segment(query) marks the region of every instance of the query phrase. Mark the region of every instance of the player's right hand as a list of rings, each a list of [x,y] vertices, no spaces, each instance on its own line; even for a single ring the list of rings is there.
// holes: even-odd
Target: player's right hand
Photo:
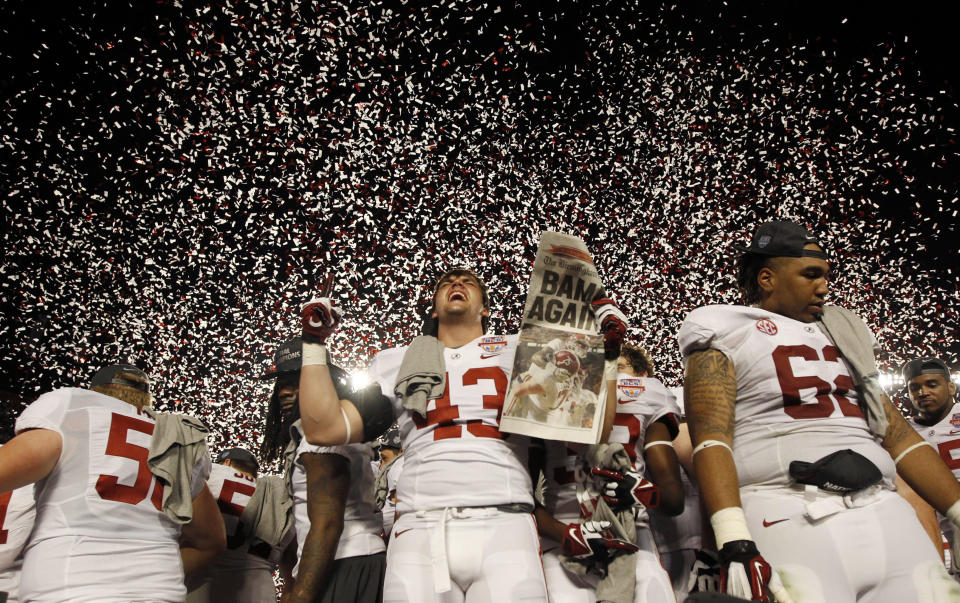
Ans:
[[[605,360],[616,360],[620,354],[620,349],[626,336],[628,321],[626,316],[620,309],[615,300],[611,298],[597,298],[590,303],[600,330],[604,337]]]
[[[636,552],[639,547],[624,540],[615,538],[609,528],[611,524],[609,521],[585,521],[581,523],[574,523],[568,524],[562,542],[561,551],[568,556],[578,559],[585,559],[591,557],[596,557],[603,560],[622,552]]]
[[[305,342],[312,343],[325,343],[328,337],[336,331],[341,319],[341,315],[338,309],[334,307],[334,302],[328,298],[314,298],[304,305],[301,312],[302,324],[302,337]]]
[[[793,603],[792,599],[785,589],[777,574],[770,565],[760,554],[753,540],[735,540],[726,543],[719,552],[719,557],[721,566],[720,589],[722,593],[756,601],[784,603]]]

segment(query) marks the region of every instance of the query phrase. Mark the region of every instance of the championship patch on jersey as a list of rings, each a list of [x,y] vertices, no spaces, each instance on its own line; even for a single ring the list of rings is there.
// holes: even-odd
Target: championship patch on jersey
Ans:
[[[629,379],[622,379],[617,383],[618,390],[622,393],[625,398],[637,399],[644,393],[645,389],[641,379],[637,378]]]
[[[494,354],[502,352],[507,347],[507,340],[505,336],[490,336],[482,338],[478,345],[482,348],[483,351],[490,354]]]
[[[952,415],[949,422],[953,427],[955,429],[960,430],[960,412]]]
[[[778,330],[776,324],[771,320],[765,318],[757,321],[756,326],[759,331],[765,334],[772,336],[777,334]]]

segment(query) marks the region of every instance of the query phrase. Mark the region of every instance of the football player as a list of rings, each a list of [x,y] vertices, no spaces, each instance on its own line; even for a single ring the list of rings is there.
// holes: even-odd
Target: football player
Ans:
[[[937,358],[918,358],[903,364],[902,373],[914,411],[910,421],[915,430],[927,441],[936,447],[944,461],[956,477],[960,478],[960,431],[960,411],[955,400],[956,386],[951,377],[951,372],[945,363]],[[939,529],[951,547],[950,571],[956,578],[960,577],[960,541],[957,537],[952,523],[940,514]],[[927,509],[921,508],[918,513],[922,514]]]
[[[953,600],[960,592],[945,571],[909,504],[892,491],[896,472],[938,510],[960,520],[960,486],[934,450],[915,433],[878,386],[873,354],[876,341],[859,318],[843,309],[824,306],[829,268],[825,251],[806,229],[792,222],[768,222],[760,225],[739,260],[739,281],[747,306],[705,306],[691,311],[682,324],[678,338],[686,366],[684,388],[697,478],[718,546],[722,566],[721,587],[727,593],[762,601],[918,601]],[[854,386],[854,375],[863,381],[862,387]]]
[[[295,336],[278,347],[273,366],[264,378],[277,378],[268,410],[267,431],[263,448],[268,454],[285,447],[285,471],[293,497],[296,540],[292,547],[296,550],[284,588],[287,603],[335,602],[372,603],[381,601],[386,549],[382,536],[382,518],[373,496],[374,476],[369,466],[375,454],[371,443],[324,447],[310,445],[304,438],[299,419],[299,375],[301,368],[301,339]],[[348,391],[345,372],[331,365],[330,370],[337,390]],[[288,430],[286,434],[280,433],[276,426],[283,426]]]
[[[385,589],[386,601],[547,601],[533,511],[532,485],[526,466],[527,439],[504,435],[497,429],[516,349],[516,337],[484,336],[490,311],[487,288],[471,269],[454,269],[441,276],[434,289],[428,337],[415,339],[411,346],[384,350],[374,358],[370,371],[378,385],[342,399],[333,389],[326,363],[325,341],[339,323],[339,312],[328,299],[315,300],[303,307],[304,365],[301,377],[300,402],[307,439],[328,444],[373,440],[397,419],[406,460],[397,487],[399,514],[390,541]],[[610,300],[600,300],[594,304],[598,322],[604,329],[615,360],[627,324],[624,316]],[[608,402],[604,438],[610,432],[616,399]],[[422,386],[420,397],[409,392]]]
[[[87,601],[110,602],[149,601],[179,602],[185,600],[184,578],[207,564],[225,548],[225,530],[215,502],[205,483],[211,465],[205,444],[206,429],[193,418],[152,412],[149,380],[144,372],[131,365],[109,365],[94,375],[90,389],[63,388],[44,394],[25,409],[16,422],[17,436],[0,449],[0,493],[36,482],[36,524],[24,552],[20,594],[27,601]]]
[[[259,464],[252,452],[242,448],[231,448],[219,452],[207,483],[211,493],[217,501],[226,528],[227,550],[202,571],[187,581],[188,594],[186,603],[260,603],[274,599],[277,594],[272,574],[277,568],[281,553],[294,537],[290,504],[282,501],[288,495],[282,479],[276,476],[264,476],[258,480]],[[277,527],[267,527],[277,532],[268,538],[277,542],[268,542],[258,537],[264,530],[261,522],[275,523]],[[253,495],[259,488],[267,488],[257,498]],[[277,500],[264,501],[263,496],[271,496]],[[273,480],[279,482],[270,487]],[[247,508],[259,504],[259,508]]]
[[[594,549],[600,550],[602,556],[610,557],[621,549],[636,552],[636,583],[633,600],[637,603],[673,603],[675,599],[669,577],[659,562],[657,548],[649,529],[647,509],[658,506],[664,514],[677,515],[683,508],[683,493],[677,458],[670,441],[677,435],[677,408],[672,394],[652,374],[652,364],[644,351],[636,346],[623,345],[618,361],[617,410],[609,441],[623,444],[638,476],[648,475],[654,481],[638,484],[642,498],[636,512],[636,546],[612,539],[603,532],[585,533],[590,524],[582,523],[574,472],[576,452],[559,442],[546,442],[545,452],[543,506],[537,506],[536,515],[542,538],[544,568],[550,600],[555,603],[591,603],[596,600],[597,575],[574,575],[561,564],[560,556],[581,557],[595,555]]]

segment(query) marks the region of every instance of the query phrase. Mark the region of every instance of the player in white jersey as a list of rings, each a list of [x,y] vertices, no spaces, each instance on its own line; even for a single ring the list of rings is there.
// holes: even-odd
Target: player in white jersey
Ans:
[[[881,390],[869,368],[873,360],[863,324],[851,314],[835,308],[824,309],[829,266],[822,249],[804,228],[789,222],[762,223],[740,260],[739,282],[748,306],[706,306],[689,313],[678,335],[686,366],[685,399],[694,448],[694,465],[724,567],[720,580],[725,592],[758,600],[797,601],[956,601],[960,591],[947,574],[909,505],[892,491],[896,472],[938,509],[960,519],[960,486],[938,456],[910,427]],[[865,382],[863,395],[855,385],[847,363],[855,361]],[[847,328],[833,322],[834,314],[847,319]],[[837,345],[820,329],[831,328]]]
[[[323,342],[336,326],[340,315],[327,299],[316,300],[304,307],[304,367],[301,378],[300,401],[306,437],[316,443],[373,440],[397,418],[405,460],[397,488],[399,516],[390,539],[384,600],[425,602],[546,601],[546,596],[533,511],[532,484],[526,468],[526,439],[501,434],[498,427],[516,346],[516,337],[484,336],[490,306],[485,286],[471,270],[455,269],[441,276],[434,291],[432,314],[436,327],[426,331],[437,338],[414,339],[409,360],[406,347],[383,350],[374,359],[370,372],[379,385],[341,400],[330,385]],[[394,390],[399,377],[423,378],[428,391],[445,374],[443,393],[430,396],[421,412],[408,397],[409,410]],[[595,305],[599,322],[617,351],[626,328],[625,318],[611,301]],[[612,403],[609,407],[605,437],[616,410]],[[410,370],[410,375],[399,375],[402,363]]]
[[[0,603],[15,603],[19,601],[19,586],[22,561],[22,551],[33,528],[35,513],[33,486],[25,486],[12,491],[0,494]]]
[[[356,603],[380,602],[385,564],[381,516],[375,502],[373,489],[374,475],[370,467],[374,452],[370,445],[360,444],[325,448],[311,445],[304,439],[299,421],[299,375],[301,367],[301,337],[294,337],[279,345],[271,368],[263,379],[276,379],[268,410],[266,434],[261,450],[268,459],[274,458],[278,451],[286,449],[285,471],[293,497],[296,540],[292,554],[285,553],[280,573],[284,574],[284,602],[293,603],[350,601]],[[330,366],[336,389],[347,392],[346,374],[338,367]]]
[[[618,362],[617,411],[609,441],[623,444],[637,473],[649,476],[654,482],[649,485],[650,507],[655,499],[666,514],[675,515],[683,509],[683,495],[676,455],[670,445],[677,432],[676,415],[679,411],[670,392],[658,380],[647,376],[652,368],[646,355],[640,348],[624,345]],[[596,598],[597,576],[578,576],[565,569],[560,561],[560,555],[577,556],[579,539],[574,532],[580,527],[581,513],[574,476],[576,452],[559,442],[547,441],[543,474],[544,478],[543,507],[537,507],[536,515],[542,538],[544,569],[551,603],[592,603]],[[649,527],[647,509],[639,506],[636,513],[636,541],[638,546],[634,598],[635,603],[671,603],[675,600],[669,578],[660,564],[657,549]]]
[[[376,456],[371,443],[363,443],[324,447],[311,445],[302,435],[299,423],[295,423],[293,435],[298,441],[291,481],[298,546],[298,562],[293,572],[296,580],[290,603],[336,603],[343,601],[362,603],[377,603],[382,600],[383,575],[386,567],[385,544],[382,535],[382,517],[374,499],[374,477],[369,462]]]
[[[946,364],[938,358],[918,358],[904,364],[902,373],[914,411],[910,421],[916,431],[936,448],[949,469],[960,480],[960,406],[955,402],[956,385]],[[956,535],[953,524],[944,516],[940,515],[939,527],[951,547],[951,572],[956,579],[960,574],[960,539]]]
[[[190,450],[189,459],[155,469],[165,475],[188,475],[189,484],[163,481],[152,473],[148,462],[158,425],[165,429],[169,419],[150,413],[149,381],[143,372],[129,365],[110,365],[94,376],[91,389],[63,388],[43,395],[23,411],[16,423],[17,436],[0,449],[0,493],[36,482],[36,524],[24,553],[20,592],[24,601],[124,601],[184,601],[183,572],[192,573],[213,559],[225,546],[224,529],[215,502],[204,482],[210,466],[202,429],[192,431],[198,439],[178,447]],[[188,430],[187,420],[169,416],[182,433]]]
[[[212,495],[216,500],[225,526],[227,538],[227,550],[216,558],[209,566],[186,582],[188,590],[187,603],[260,603],[273,600],[277,594],[272,574],[277,568],[280,551],[295,537],[291,528],[289,534],[274,547],[256,537],[258,526],[242,519],[259,485],[270,479],[258,480],[259,463],[251,452],[242,448],[231,448],[219,452],[207,483]],[[259,515],[263,521],[285,521],[281,519]],[[285,495],[286,487],[276,491]]]

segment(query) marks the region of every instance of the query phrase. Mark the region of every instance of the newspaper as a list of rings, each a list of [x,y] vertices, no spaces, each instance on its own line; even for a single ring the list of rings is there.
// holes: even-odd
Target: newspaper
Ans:
[[[501,431],[548,439],[591,444],[599,443],[606,398],[603,339],[598,330],[590,302],[604,292],[590,254],[579,237],[553,232],[543,232],[541,238],[521,324],[511,382],[507,392],[500,424]]]

